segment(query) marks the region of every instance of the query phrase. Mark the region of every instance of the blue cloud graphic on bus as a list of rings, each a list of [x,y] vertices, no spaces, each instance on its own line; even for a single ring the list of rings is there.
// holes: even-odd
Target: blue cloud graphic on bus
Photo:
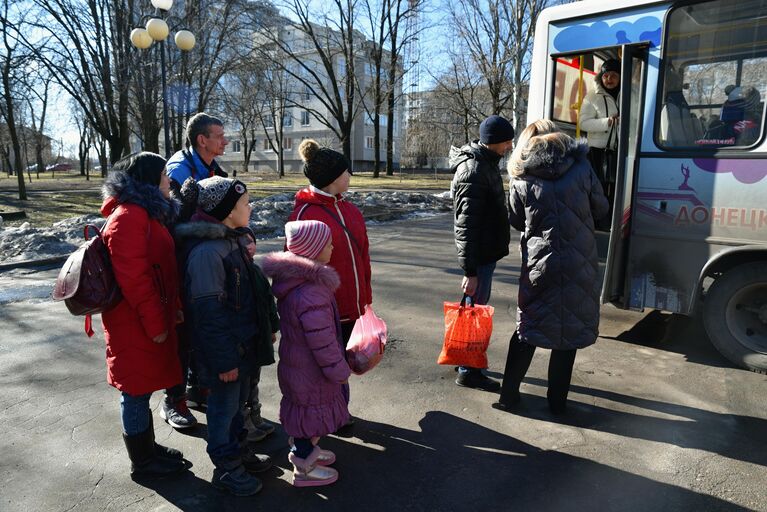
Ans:
[[[603,21],[599,21],[589,25],[579,25],[566,28],[555,37],[553,44],[555,49],[560,52],[571,51],[589,48],[596,48],[648,41],[652,47],[660,47],[661,21],[654,17],[644,17],[632,22],[623,21],[610,25]]]
[[[699,169],[707,172],[717,174],[732,174],[735,179],[741,183],[749,185],[757,183],[767,177],[767,167],[762,159],[722,159],[696,158],[692,160]]]

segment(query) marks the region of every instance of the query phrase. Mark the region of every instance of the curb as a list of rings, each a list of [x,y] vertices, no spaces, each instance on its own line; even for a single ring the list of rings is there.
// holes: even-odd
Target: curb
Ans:
[[[69,253],[65,255],[54,256],[35,260],[28,260],[17,262],[2,264],[0,264],[0,273],[11,270],[22,268],[32,268],[40,266],[55,265],[62,263],[69,257]]]

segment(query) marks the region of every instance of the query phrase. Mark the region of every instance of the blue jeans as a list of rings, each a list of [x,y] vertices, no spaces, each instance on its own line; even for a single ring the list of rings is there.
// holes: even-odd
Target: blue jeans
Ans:
[[[122,392],[120,401],[121,407],[121,417],[124,433],[130,436],[140,434],[146,431],[150,425],[150,417],[151,413],[149,403],[151,393],[135,396]]]
[[[211,388],[207,400],[207,409],[206,414],[208,425],[208,438],[207,451],[215,466],[235,469],[229,465],[240,466],[240,451],[239,438],[244,426],[244,420],[242,409],[250,393],[250,379],[246,376],[241,374],[237,381],[225,383],[217,379]]]
[[[496,262],[483,265],[477,266],[477,286],[474,295],[466,301],[477,305],[484,305],[488,304],[491,294],[493,273],[496,267]],[[458,370],[460,374],[465,374],[473,371],[477,372],[482,369],[460,366]]]

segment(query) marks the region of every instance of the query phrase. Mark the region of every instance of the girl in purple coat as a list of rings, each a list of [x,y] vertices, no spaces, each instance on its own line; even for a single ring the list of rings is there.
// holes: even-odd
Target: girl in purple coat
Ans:
[[[267,275],[273,278],[272,290],[277,299],[281,322],[281,338],[279,352],[278,379],[283,396],[280,407],[280,421],[290,437],[291,449],[288,460],[294,465],[293,485],[297,487],[329,485],[338,479],[338,472],[328,466],[336,460],[335,454],[317,446],[320,437],[336,431],[348,421],[349,413],[343,389],[351,372],[346,360],[341,335],[339,314],[334,295],[340,283],[339,275],[328,264],[333,248],[330,228],[321,221],[290,221],[285,226],[287,252],[269,254],[264,258],[262,268]]]

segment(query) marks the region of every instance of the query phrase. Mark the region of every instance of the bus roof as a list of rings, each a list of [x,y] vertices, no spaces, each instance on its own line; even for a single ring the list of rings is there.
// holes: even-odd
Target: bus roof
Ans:
[[[576,2],[549,7],[542,11],[537,20],[533,48],[531,83],[531,90],[545,82],[546,72],[549,60],[549,32],[551,24],[561,21],[592,17],[596,18],[608,13],[636,8],[638,11],[654,5],[659,6],[670,5],[673,0],[585,0],[587,1]],[[545,115],[545,91],[538,94],[531,94],[528,100],[528,123]]]
[[[586,1],[575,2],[549,7],[543,10],[540,14],[537,21],[537,26],[541,27],[551,22],[564,19],[576,18],[634,7],[642,7],[657,4],[670,3],[669,0],[584,0]]]

